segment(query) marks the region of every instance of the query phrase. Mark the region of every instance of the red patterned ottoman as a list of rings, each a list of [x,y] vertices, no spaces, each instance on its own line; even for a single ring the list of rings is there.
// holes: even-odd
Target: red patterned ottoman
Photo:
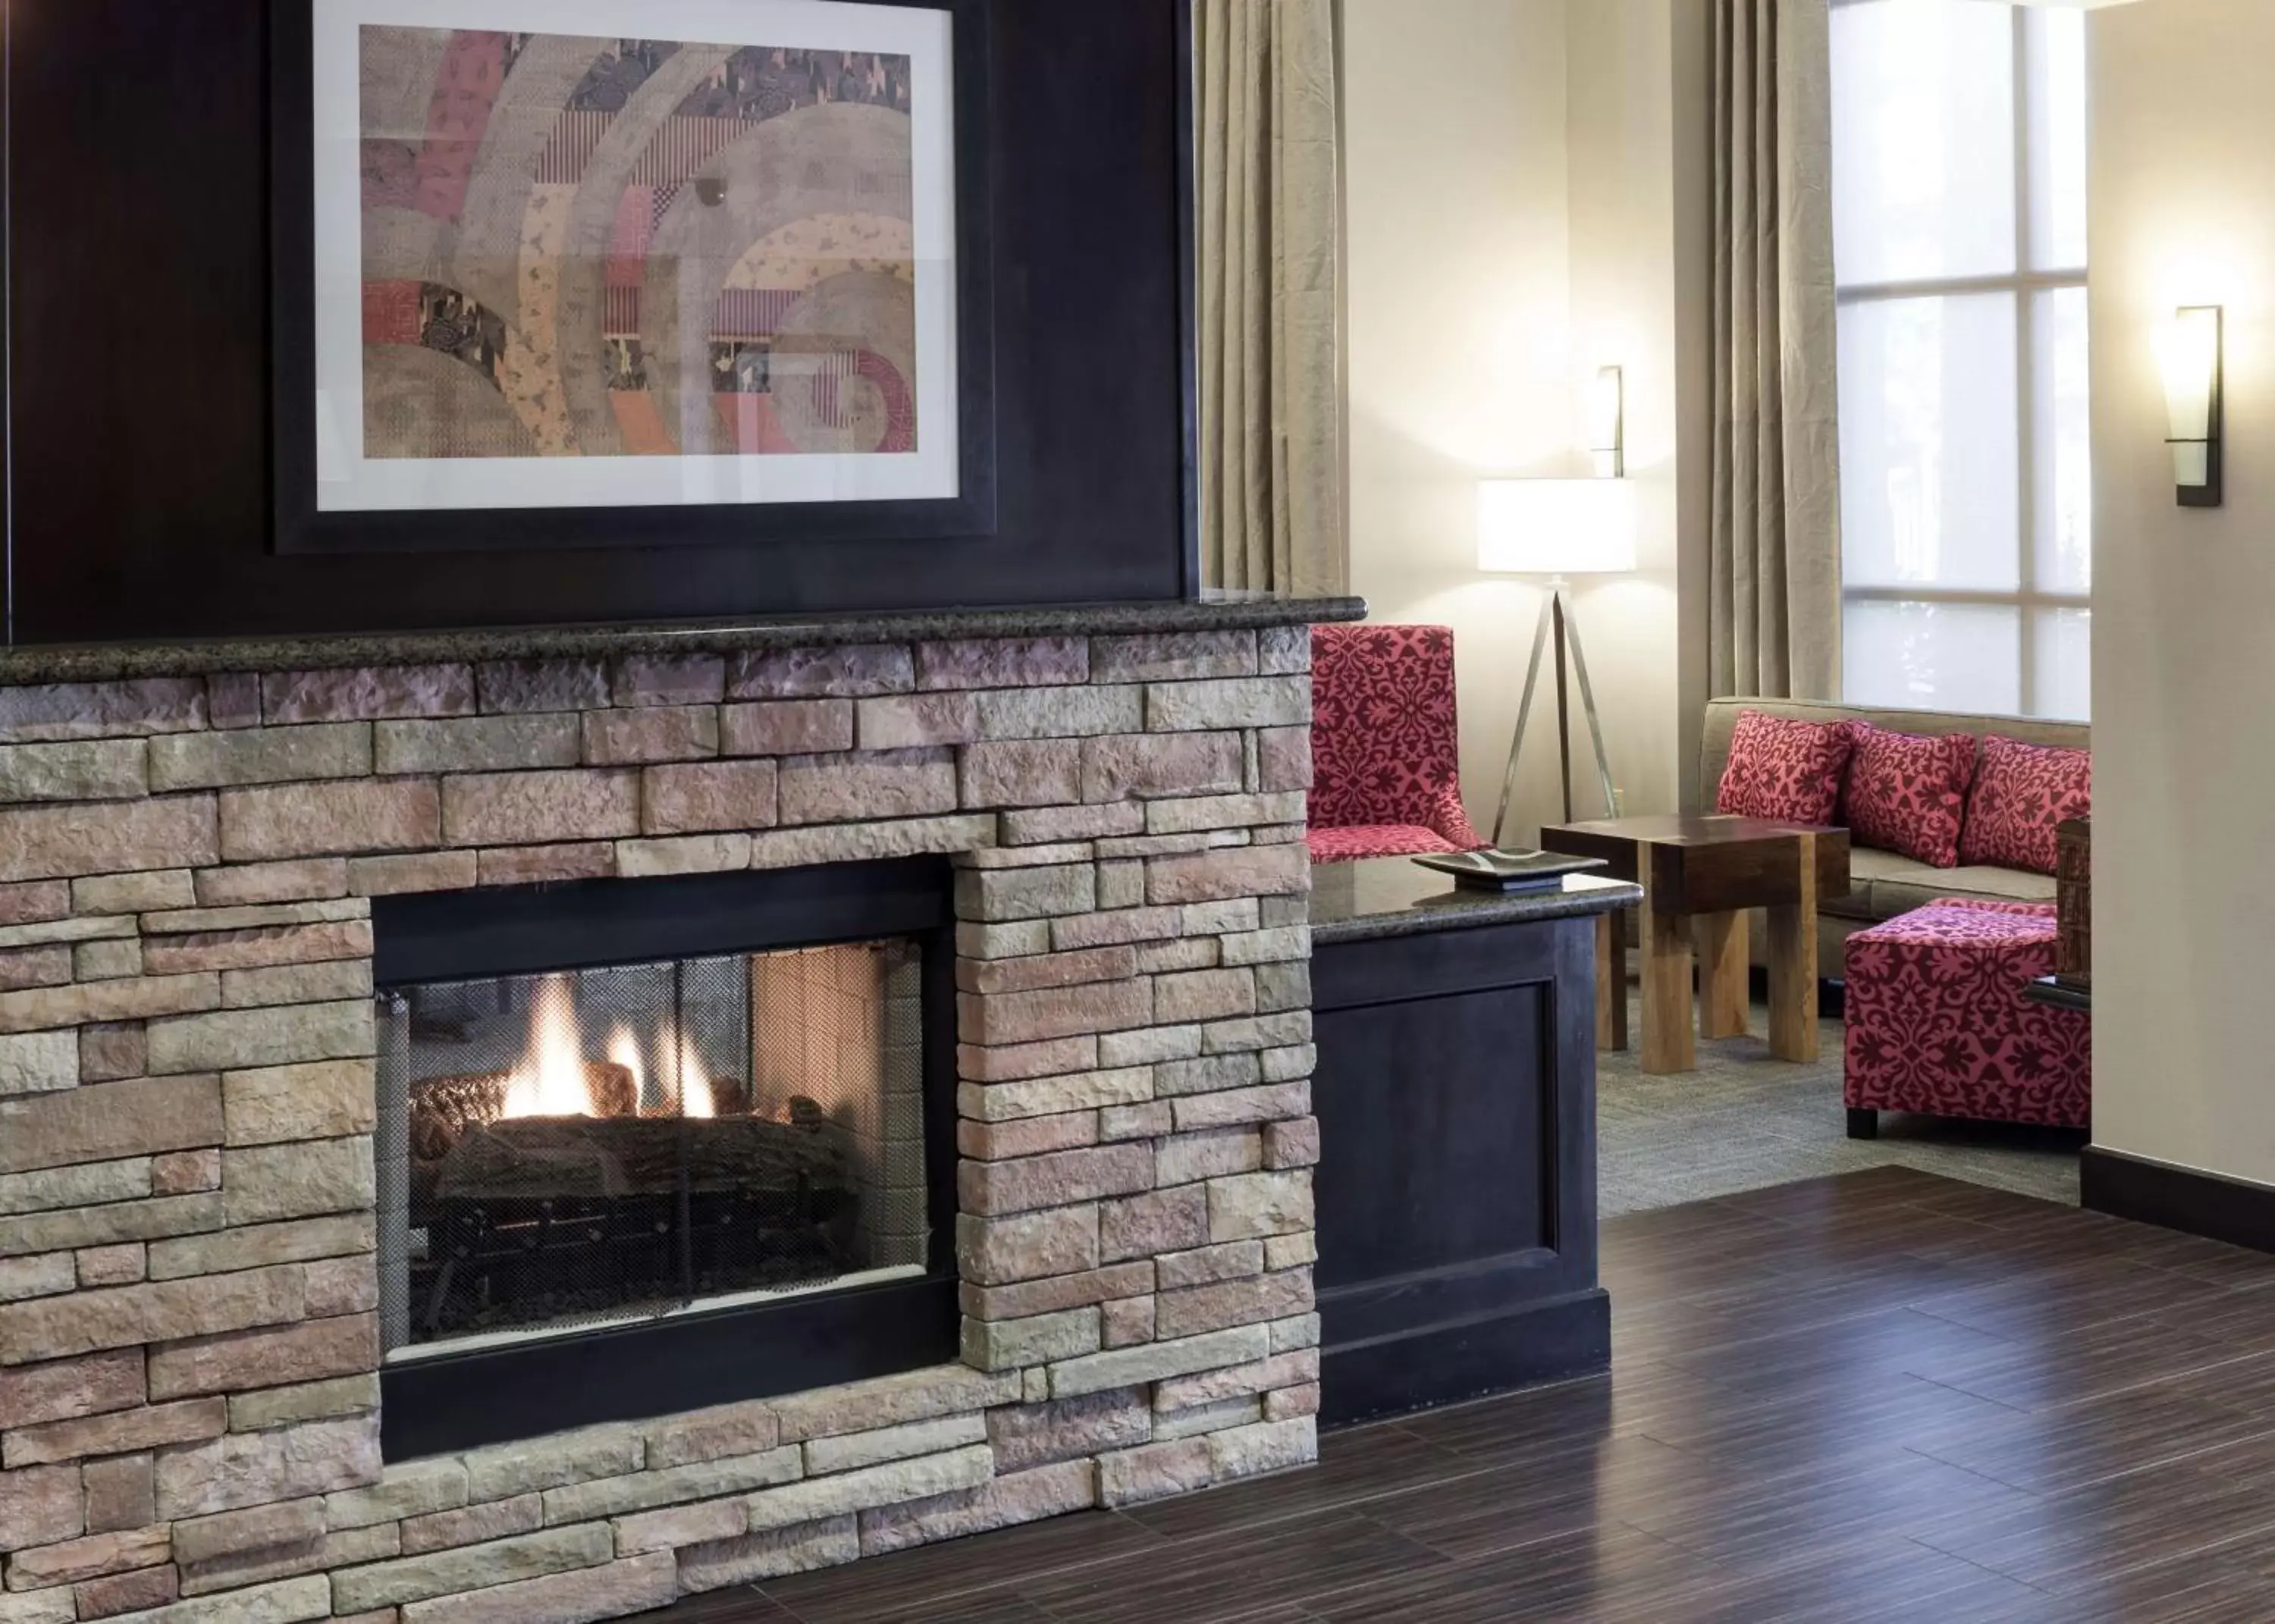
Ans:
[[[1881,1109],[1973,1119],[2076,1127],[2088,1125],[2090,1103],[2090,1018],[2083,1013],[2045,1007],[2025,1001],[2022,991],[2035,979],[2053,973],[2058,927],[2053,905],[1945,899],[1849,937],[1846,948],[1845,1097],[1851,1137],[1872,1137]]]

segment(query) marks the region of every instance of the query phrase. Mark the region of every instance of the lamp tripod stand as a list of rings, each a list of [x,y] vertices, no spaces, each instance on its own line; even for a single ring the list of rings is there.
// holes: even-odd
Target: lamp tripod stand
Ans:
[[[1571,675],[1576,678],[1593,751],[1606,817],[1616,816],[1618,810],[1613,779],[1568,580],[1559,575],[1551,580],[1547,598],[1542,602],[1493,835],[1496,848],[1506,849],[1507,825],[1514,798],[1518,768],[1544,656],[1553,640],[1563,819],[1568,823],[1573,818],[1570,724],[1567,676],[1568,653]]]

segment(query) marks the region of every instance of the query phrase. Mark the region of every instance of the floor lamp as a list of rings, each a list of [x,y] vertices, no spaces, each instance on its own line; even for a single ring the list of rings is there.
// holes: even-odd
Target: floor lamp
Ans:
[[[1527,724],[1545,656],[1553,643],[1563,817],[1568,823],[1573,817],[1570,729],[1567,666],[1576,683],[1592,745],[1606,816],[1617,815],[1617,801],[1568,578],[1576,574],[1625,573],[1635,570],[1634,487],[1622,478],[1571,480],[1496,480],[1480,482],[1478,562],[1482,572],[1547,576],[1549,591],[1541,606],[1493,832],[1496,847],[1504,847]]]

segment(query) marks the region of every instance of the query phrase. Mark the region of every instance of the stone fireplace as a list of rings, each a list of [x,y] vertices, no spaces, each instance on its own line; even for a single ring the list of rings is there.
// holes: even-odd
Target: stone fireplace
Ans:
[[[1181,1492],[1312,1458],[1317,1388],[1304,790],[1309,776],[1308,631],[1285,607],[1170,607],[707,632],[533,634],[273,648],[98,652],[1,672],[0,860],[0,1622],[543,1624],[627,1615],[699,1592],[1077,1509]],[[680,1372],[596,1408],[582,1393],[629,1348]]]
[[[376,1147],[384,1453],[391,1460],[914,1370],[956,1356],[954,868],[945,857],[378,898],[373,918],[379,1008]]]

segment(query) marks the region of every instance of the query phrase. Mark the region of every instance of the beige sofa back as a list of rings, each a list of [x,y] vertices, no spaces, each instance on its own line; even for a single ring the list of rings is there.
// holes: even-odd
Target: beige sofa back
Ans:
[[[1710,700],[1705,714],[1701,749],[1700,806],[1698,810],[1711,812],[1729,756],[1732,736],[1738,718],[1745,710],[1813,721],[1863,721],[1895,732],[1937,736],[1954,733],[1995,734],[2035,744],[2069,749],[2090,750],[2090,728],[2084,724],[1991,715],[1971,715],[1897,709],[1880,709],[1809,701],[1747,699]]]

